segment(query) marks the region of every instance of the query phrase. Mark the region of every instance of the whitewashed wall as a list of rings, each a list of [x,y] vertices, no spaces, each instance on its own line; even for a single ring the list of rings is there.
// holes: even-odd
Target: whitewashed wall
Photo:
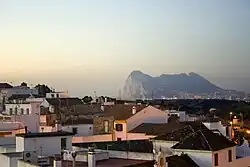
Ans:
[[[56,154],[60,154],[61,152],[61,138],[67,138],[67,150],[72,150],[72,137],[70,136],[62,136],[58,137],[49,137],[31,138],[27,138],[17,137],[16,142],[17,142],[16,149],[17,152],[28,151],[37,151],[38,155],[49,156]]]
[[[0,157],[1,167],[11,167],[10,164],[10,158],[9,157],[2,154],[0,154]]]
[[[18,160],[17,165],[17,167],[39,167],[39,165],[36,165],[25,162],[21,160]]]
[[[79,125],[70,125],[62,126],[62,130],[65,131],[69,132],[73,132],[73,128],[77,128],[77,132],[79,132],[74,136],[92,136],[93,134],[93,124],[81,124]]]
[[[153,146],[156,152],[158,153],[160,150],[161,148],[161,151],[165,153],[166,156],[174,154],[173,153],[173,150],[170,148],[179,142],[177,141],[166,141],[156,140],[153,142]]]
[[[17,167],[17,164],[18,160],[22,159],[20,158],[22,157],[9,157],[2,154],[0,154],[0,166],[3,167]]]
[[[15,115],[15,108],[17,108],[17,115],[21,115],[21,110],[23,109],[24,114],[27,115],[25,114],[30,114],[31,112],[31,104],[27,103],[29,104],[5,104],[5,112],[7,115],[11,115],[10,111],[12,108],[12,115]]]

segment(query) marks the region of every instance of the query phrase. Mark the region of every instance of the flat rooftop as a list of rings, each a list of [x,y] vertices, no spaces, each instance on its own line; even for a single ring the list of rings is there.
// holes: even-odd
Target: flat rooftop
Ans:
[[[7,144],[5,145],[0,145],[1,148],[16,148],[16,144]]]
[[[4,155],[10,157],[22,157],[23,153],[24,152],[12,152],[10,153],[1,153]]]
[[[15,135],[18,137],[29,138],[47,137],[51,137],[64,136],[74,136],[74,133],[70,132],[60,131],[56,132],[50,132],[34,133],[23,133]]]
[[[99,167],[132,167],[153,167],[154,161],[138,160],[122,159],[118,159],[112,158],[114,159],[110,159],[96,162],[96,166]],[[88,167],[88,163],[87,162],[83,162],[77,161],[76,163],[76,167]],[[62,167],[72,167],[72,161],[66,161],[64,160],[62,164]]]

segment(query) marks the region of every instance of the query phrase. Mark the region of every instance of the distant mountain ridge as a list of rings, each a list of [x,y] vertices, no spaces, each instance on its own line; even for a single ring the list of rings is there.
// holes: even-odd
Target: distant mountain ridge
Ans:
[[[123,90],[123,99],[150,98],[160,98],[163,96],[165,97],[180,96],[180,94],[194,94],[196,95],[209,94],[217,92],[221,92],[225,91],[225,90],[208,81],[208,80],[196,73],[192,72],[188,74],[184,73],[176,74],[163,74],[159,76],[153,77],[140,71],[133,71],[128,77],[125,83]]]

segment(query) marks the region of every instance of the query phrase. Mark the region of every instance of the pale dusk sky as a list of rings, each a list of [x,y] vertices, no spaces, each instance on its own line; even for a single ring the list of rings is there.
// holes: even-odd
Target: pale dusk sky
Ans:
[[[18,83],[25,81],[30,84],[45,83],[59,90],[69,90],[72,95],[92,94],[95,90],[100,94],[117,95],[119,89],[123,87],[126,78],[132,70],[140,70],[151,75],[159,75],[163,73],[169,73],[196,72],[222,87],[250,91],[250,1],[246,0],[201,0],[82,0],[0,0],[0,56],[1,60],[0,81]]]

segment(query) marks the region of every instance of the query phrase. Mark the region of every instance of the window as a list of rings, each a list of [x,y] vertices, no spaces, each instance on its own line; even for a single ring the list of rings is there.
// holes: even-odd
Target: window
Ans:
[[[13,115],[13,109],[11,108],[8,110],[10,111],[10,115]]]
[[[51,94],[51,98],[54,98],[54,94]]]
[[[75,135],[76,134],[78,133],[78,128],[74,127],[73,126],[72,131]]]
[[[215,153],[214,156],[214,166],[218,166],[218,153]]]
[[[162,158],[160,158],[160,166],[164,166],[164,159]]]
[[[17,111],[18,111],[17,107],[15,107],[15,115],[17,115]]]
[[[21,109],[21,115],[25,114],[24,113],[24,109],[22,107]]]
[[[228,150],[228,161],[231,162],[232,162],[232,150]]]
[[[61,138],[61,150],[66,150],[66,142],[67,144],[66,140],[67,142],[66,138]]]
[[[107,133],[109,132],[109,123],[106,119],[104,122],[104,132]]]
[[[56,97],[59,98],[59,94],[56,94]]]
[[[121,138],[117,138],[117,141],[122,141],[122,139]]]
[[[26,109],[26,114],[29,115],[30,113],[29,112],[29,108]]]
[[[115,125],[116,129],[115,127],[116,131],[123,131],[123,125],[121,124],[117,124]]]
[[[226,136],[229,136],[229,127],[227,125],[226,130]]]

